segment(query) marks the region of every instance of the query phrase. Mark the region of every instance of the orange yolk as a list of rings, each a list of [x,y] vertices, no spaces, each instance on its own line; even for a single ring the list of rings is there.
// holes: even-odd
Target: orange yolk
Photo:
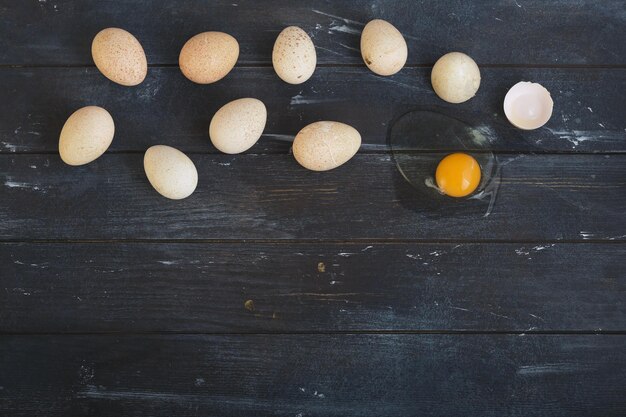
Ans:
[[[444,194],[454,197],[463,197],[468,195],[475,191],[480,182],[481,176],[481,172],[479,164],[472,156],[462,153],[455,153],[447,156],[441,160],[436,170],[436,182],[438,187]]]

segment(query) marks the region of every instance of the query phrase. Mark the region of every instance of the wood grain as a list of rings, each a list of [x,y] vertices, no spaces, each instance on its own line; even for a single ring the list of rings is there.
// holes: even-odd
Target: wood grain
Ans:
[[[289,155],[243,156],[191,155],[199,171],[199,186],[191,197],[178,202],[160,197],[149,184],[143,170],[141,154],[131,155],[107,155],[86,166],[72,167],[63,164],[57,155],[36,155],[0,156],[0,173],[6,180],[0,187],[0,238],[5,239],[267,239],[386,240],[391,239],[471,241],[498,240],[626,240],[626,223],[623,209],[626,203],[626,155],[498,155],[502,180],[493,211],[485,218],[489,199],[451,200],[436,193],[420,194],[402,178],[390,155],[360,155],[336,170],[319,174],[305,170]],[[414,154],[413,176],[426,178],[432,175],[442,154]]]
[[[389,331],[613,331],[626,329],[626,283],[622,269],[626,246],[617,244],[412,244],[390,243],[364,244],[318,244],[289,242],[282,244],[252,244],[76,243],[0,244],[0,302],[5,313],[0,313],[0,332],[287,332],[384,330]]]
[[[352,1],[330,2],[322,0],[299,2],[276,0],[269,3],[252,0],[198,2],[187,0],[157,6],[145,1],[49,0],[22,2],[1,0],[0,15],[5,23],[0,28],[0,64],[29,65],[91,65],[90,45],[95,34],[103,28],[113,26],[125,28],[135,34],[142,44],[151,64],[177,64],[180,49],[186,40],[197,33],[212,30],[226,31],[238,39],[241,50],[239,64],[269,63],[273,44],[280,30],[289,25],[301,26],[312,37],[316,46],[319,64],[362,64],[359,49],[360,33],[365,23],[374,18],[388,19],[404,34],[409,48],[409,64],[433,64],[442,54],[456,50],[466,52],[475,58],[479,64],[566,65],[625,65],[626,44],[618,40],[626,38],[626,17],[622,0],[591,1],[487,0],[468,2],[440,2],[407,0],[387,1]]]
[[[194,416],[199,415],[254,416],[399,416],[468,416],[622,416],[626,410],[623,394],[626,364],[625,336],[417,335],[378,335],[142,336],[6,336],[0,346],[0,410],[4,416],[29,416],[43,414],[51,417],[72,415],[109,416]]]
[[[157,143],[174,146],[184,151],[216,153],[208,138],[208,126],[212,116],[222,105],[236,98],[255,97],[263,100],[268,109],[268,121],[263,138],[247,153],[287,152],[296,133],[307,124],[319,120],[338,120],[353,125],[363,137],[362,151],[388,151],[388,130],[395,120],[410,110],[427,109],[463,120],[487,137],[492,150],[515,152],[626,152],[626,123],[622,93],[626,88],[626,69],[571,69],[483,68],[481,87],[476,97],[462,105],[446,104],[435,96],[430,84],[429,69],[409,68],[390,78],[376,76],[365,68],[319,68],[310,81],[301,86],[292,86],[280,81],[271,68],[237,68],[223,80],[213,85],[199,86],[185,79],[177,68],[151,68],[145,83],[135,88],[118,86],[107,80],[94,68],[2,68],[0,72],[0,92],[12,99],[0,101],[0,153],[25,152],[57,152],[59,133],[68,116],[78,108],[88,105],[99,105],[110,111],[116,123],[116,134],[110,151],[142,151]],[[507,90],[521,79],[539,82],[549,89],[555,102],[554,114],[546,127],[533,131],[522,131],[511,127],[503,113],[502,102]],[[442,145],[434,139],[431,149],[440,150]]]

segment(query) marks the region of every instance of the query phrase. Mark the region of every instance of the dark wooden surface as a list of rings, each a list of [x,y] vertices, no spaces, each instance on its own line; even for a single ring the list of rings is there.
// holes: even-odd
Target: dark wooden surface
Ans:
[[[0,416],[17,416],[619,416],[626,416],[626,215],[626,7],[623,1],[484,0],[471,2],[389,1],[148,1],[0,0]],[[415,109],[436,111],[461,119],[486,138],[501,167],[501,183],[493,210],[485,218],[486,200],[452,201],[434,208],[406,182],[396,168],[387,138],[392,121]],[[353,124],[364,136],[360,155],[336,170],[321,174],[303,170],[289,154],[291,138],[308,122],[330,118]],[[57,154],[58,133],[70,112],[91,103],[109,109],[117,125],[111,150],[85,167],[66,167]],[[242,156],[220,155],[209,142],[206,131],[211,116],[222,104],[245,95],[263,99],[268,109],[268,124],[262,140]],[[113,85],[94,68],[89,50],[93,35],[108,25],[132,31],[144,45],[150,65],[147,80],[135,89]],[[223,30],[238,38],[242,52],[237,67],[221,82],[203,87],[185,80],[176,65],[179,49],[189,36],[205,30]],[[144,149],[160,142],[188,152],[199,171],[199,189],[185,201],[169,201],[158,196],[146,181],[141,162]],[[387,18],[405,34],[409,48],[408,66],[391,78],[376,77],[361,64],[358,48],[360,29],[371,18]],[[275,36],[286,25],[299,25],[313,37],[320,63],[312,79],[299,87],[285,84],[274,75],[269,57]],[[463,105],[449,105],[436,98],[429,85],[430,64],[450,50],[466,51],[481,65],[482,83],[477,96]],[[540,82],[550,90],[556,106],[547,127],[527,133],[511,128],[500,107],[506,90],[520,79]],[[429,167],[449,149],[432,139],[411,156],[416,176],[433,175]]]

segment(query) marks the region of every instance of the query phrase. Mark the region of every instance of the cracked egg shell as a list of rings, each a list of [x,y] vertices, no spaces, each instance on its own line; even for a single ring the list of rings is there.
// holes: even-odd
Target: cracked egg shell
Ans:
[[[553,101],[548,90],[541,85],[536,83],[522,81],[514,85],[507,93],[505,97],[503,106],[506,117],[513,125],[521,129],[528,130],[536,129],[546,124],[552,115],[553,105]]]
[[[106,28],[99,32],[93,39],[91,50],[94,62],[99,71],[107,78],[116,83],[126,86],[134,86],[140,84],[145,78],[147,74],[147,61],[145,53],[140,43],[131,33],[119,28]]]
[[[60,134],[59,143],[59,151],[61,159],[68,165],[77,166],[89,163],[100,157],[109,147],[114,136],[115,126],[112,118],[108,111],[103,108],[96,106],[88,106],[77,110],[68,118],[64,125]]]
[[[473,59],[467,55],[459,52],[451,52],[439,58],[432,69],[431,78],[431,83],[436,94],[442,99],[447,102],[455,104],[462,103],[474,97],[479,88],[481,79],[479,68]]]
[[[361,136],[358,131],[351,126],[340,122],[330,121],[320,121],[308,125],[301,130],[296,136],[293,143],[293,153],[295,158],[299,164],[308,169],[315,171],[326,171],[336,168],[350,160],[357,152],[361,144]]]
[[[275,72],[282,80],[290,84],[299,84],[303,83],[309,79],[315,71],[317,60],[315,47],[310,37],[305,31],[293,25],[282,30],[275,41],[272,54],[272,61]]]
[[[164,145],[154,145],[145,152],[144,159],[144,169],[147,177],[150,183],[158,193],[167,198],[176,200],[183,199],[191,195],[196,189],[198,178],[197,170],[191,159],[182,152],[172,147]]]
[[[364,28],[361,35],[360,46],[362,58],[369,69],[375,73],[382,76],[390,76],[400,71],[404,66],[406,62],[408,54],[408,50],[406,42],[400,31],[387,21],[379,19],[376,19],[369,22]]]
[[[221,32],[210,31],[201,33],[194,36],[187,41],[181,50],[179,57],[179,65],[182,72],[189,80],[199,84],[209,84],[218,81],[226,76],[233,68],[238,60],[239,52],[239,45],[236,39],[231,35]]]

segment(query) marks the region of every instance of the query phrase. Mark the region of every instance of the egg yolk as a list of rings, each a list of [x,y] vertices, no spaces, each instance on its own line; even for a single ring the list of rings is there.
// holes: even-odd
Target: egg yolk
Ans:
[[[441,160],[436,170],[436,182],[438,187],[444,194],[454,197],[463,197],[468,195],[475,191],[480,182],[481,176],[481,172],[479,164],[472,156],[462,153],[455,153],[447,156]]]

